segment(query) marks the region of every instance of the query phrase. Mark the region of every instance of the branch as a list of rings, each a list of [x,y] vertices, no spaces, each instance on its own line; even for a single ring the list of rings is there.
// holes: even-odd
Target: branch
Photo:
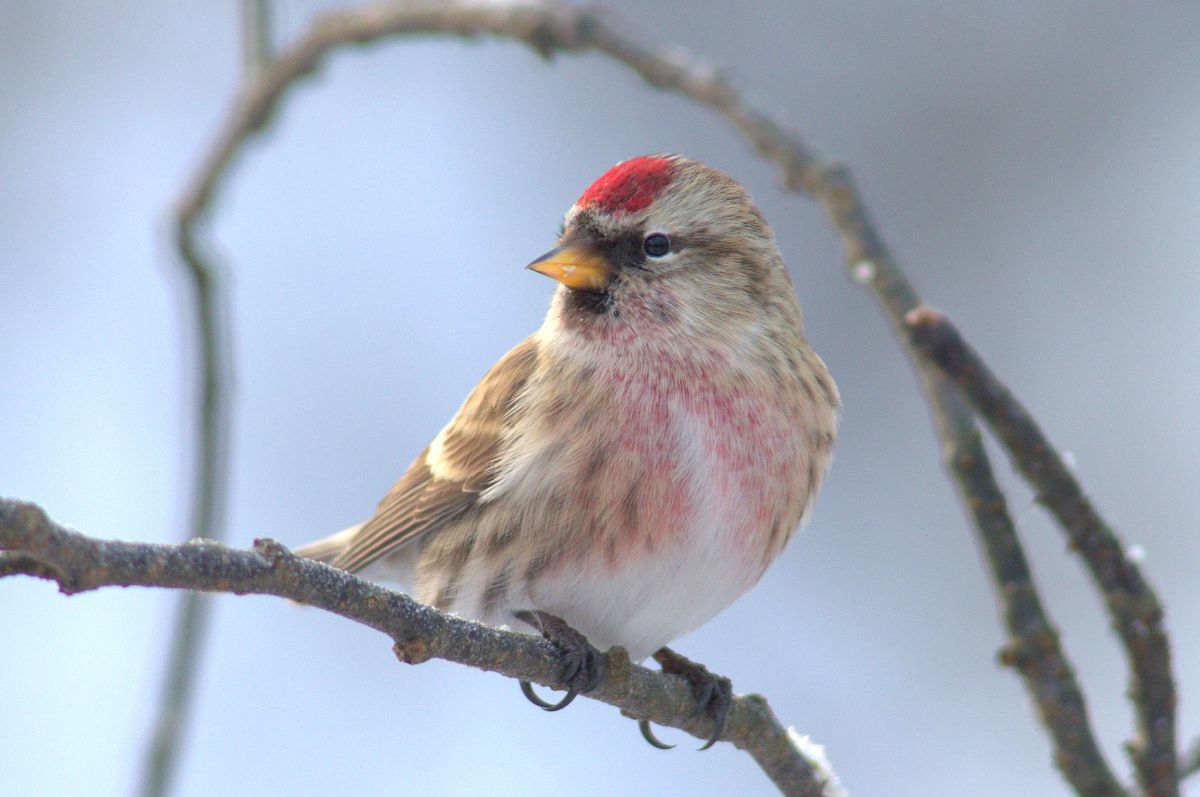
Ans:
[[[920,304],[919,296],[894,259],[870,217],[848,169],[841,164],[823,162],[800,145],[784,143],[759,149],[765,154],[794,151],[807,153],[807,162],[798,182],[788,160],[776,159],[788,188],[799,185],[822,204],[829,218],[842,236],[845,261],[851,277],[871,290],[913,364],[930,410],[946,467],[971,520],[986,557],[1011,641],[1001,650],[1000,661],[1020,672],[1054,746],[1054,763],[1079,795],[1089,797],[1121,797],[1127,794],[1110,769],[1096,741],[1089,720],[1084,696],[1055,630],[1046,615],[1004,497],[997,484],[972,411],[961,391],[908,341],[903,322],[908,312]],[[793,140],[795,136],[775,127],[769,135]]]
[[[176,212],[175,232],[181,273],[189,288],[198,349],[197,369],[198,394],[196,398],[197,436],[188,537],[218,539],[223,536],[222,512],[227,474],[225,464],[228,442],[227,407],[228,396],[227,375],[231,372],[217,272],[203,254],[195,235],[196,217],[188,212],[185,201]],[[192,694],[211,610],[205,596],[189,591],[179,600],[154,727],[145,752],[140,780],[140,797],[161,797],[168,792],[192,699]],[[248,75],[262,69],[269,54],[269,36],[267,0],[243,0],[243,55]]]
[[[211,540],[194,540],[178,545],[100,541],[67,529],[49,519],[37,505],[0,499],[0,552],[0,575],[24,574],[54,581],[68,596],[106,586],[142,586],[229,593],[273,595],[320,608],[380,631],[394,640],[393,650],[402,663],[417,664],[437,658],[549,686],[555,686],[561,666],[556,647],[538,637],[502,630],[449,615],[337,569],[295,555],[274,540],[255,540],[253,550],[237,550]],[[785,796],[833,797],[837,785],[822,761],[805,758],[802,748],[809,743],[790,729],[783,729],[762,695],[744,695],[735,697],[722,739],[749,753]],[[627,716],[681,729],[703,740],[711,732],[710,721],[695,713],[695,700],[686,680],[632,664],[621,648],[609,650],[605,678],[587,697],[618,707]]]
[[[241,0],[243,72],[247,75],[254,75],[268,65],[271,59],[270,15],[269,0]]]
[[[1026,409],[998,379],[943,314],[922,305],[907,316],[911,343],[963,388],[977,410],[1010,453],[1018,469],[1037,492],[1037,500],[1051,512],[1067,534],[1073,549],[1079,552],[1104,599],[1114,627],[1126,651],[1132,675],[1130,693],[1137,717],[1138,737],[1129,745],[1141,783],[1148,794],[1167,796],[1179,794],[1175,749],[1175,693],[1170,664],[1170,653],[1160,602],[1113,530],[1103,520],[1082,491],[1080,485]]]
[[[556,2],[515,2],[510,4],[424,3],[385,2],[320,14],[297,42],[281,51],[265,70],[243,84],[227,118],[178,204],[180,248],[194,251],[195,226],[208,213],[216,190],[246,142],[266,127],[288,91],[303,77],[313,73],[331,52],[350,44],[366,44],[397,36],[444,35],[473,38],[485,35],[521,42],[547,58],[555,52],[598,51],[630,67],[653,87],[678,92],[726,116],[763,156],[780,166],[786,187],[795,191],[820,179],[813,167],[818,163],[802,141],[746,102],[739,91],[713,67],[674,53],[652,51],[616,31],[597,12]]]
[[[929,385],[927,389],[938,391],[933,400],[935,425],[943,446],[943,458],[978,533],[1002,609],[1002,616],[1011,639],[1000,651],[999,661],[1020,673],[1055,747],[1054,762],[1079,795],[1089,797],[1124,797],[1126,793],[1112,773],[1091,731],[1085,699],[1056,631],[1046,615],[1013,522],[982,445],[980,434],[970,415],[961,416],[963,400],[956,388],[943,380]]]

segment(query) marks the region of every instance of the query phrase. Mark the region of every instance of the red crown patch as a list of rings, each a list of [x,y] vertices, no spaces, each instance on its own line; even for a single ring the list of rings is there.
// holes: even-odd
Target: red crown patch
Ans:
[[[640,156],[622,162],[612,167],[591,184],[575,203],[581,207],[597,207],[611,214],[623,214],[632,213],[645,209],[671,182],[671,161],[667,158],[648,156]]]

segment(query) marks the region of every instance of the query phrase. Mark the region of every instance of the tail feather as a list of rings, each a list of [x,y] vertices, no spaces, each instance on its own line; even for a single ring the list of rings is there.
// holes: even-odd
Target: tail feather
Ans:
[[[329,536],[295,549],[294,553],[299,556],[330,564],[344,551],[353,537],[365,524],[359,523]]]

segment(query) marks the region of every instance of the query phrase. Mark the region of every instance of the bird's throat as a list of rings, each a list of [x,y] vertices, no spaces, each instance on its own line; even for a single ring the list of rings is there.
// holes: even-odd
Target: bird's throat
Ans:
[[[568,313],[578,313],[588,315],[603,315],[609,313],[613,308],[613,297],[611,291],[589,291],[577,290],[568,288],[564,310]]]

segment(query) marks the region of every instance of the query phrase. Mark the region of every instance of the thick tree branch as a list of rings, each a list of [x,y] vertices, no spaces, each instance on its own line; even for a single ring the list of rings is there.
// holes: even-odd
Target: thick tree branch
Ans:
[[[0,551],[0,578],[13,575],[27,575],[54,581],[58,575],[57,571],[35,558],[25,554]]]
[[[438,658],[553,687],[561,665],[555,647],[540,638],[506,631],[452,616],[336,569],[295,555],[273,540],[257,540],[253,550],[236,550],[210,540],[195,540],[179,545],[168,545],[95,540],[54,523],[36,505],[0,499],[0,552],[0,575],[24,574],[52,580],[68,595],[108,586],[143,586],[244,594],[274,595],[329,611],[389,635],[397,658],[411,665]],[[807,760],[795,733],[782,727],[764,698],[758,695],[736,696],[722,738],[749,753],[785,796],[831,797],[835,792],[822,781],[820,763]],[[621,649],[609,651],[607,672],[600,685],[586,696],[617,707],[627,716],[681,729],[703,740],[711,731],[709,720],[695,714],[694,696],[684,680],[632,664]]]
[[[986,422],[1010,453],[1018,469],[1037,492],[1037,500],[1053,514],[1067,534],[1073,549],[1080,553],[1107,606],[1112,623],[1125,648],[1132,673],[1130,691],[1137,717],[1138,736],[1130,745],[1140,783],[1149,795],[1177,795],[1178,789],[1175,748],[1175,696],[1168,643],[1161,604],[1116,535],[1085,496],[1080,485],[1027,410],[999,380],[943,314],[924,306],[911,310],[906,319],[913,345],[960,385]]]

